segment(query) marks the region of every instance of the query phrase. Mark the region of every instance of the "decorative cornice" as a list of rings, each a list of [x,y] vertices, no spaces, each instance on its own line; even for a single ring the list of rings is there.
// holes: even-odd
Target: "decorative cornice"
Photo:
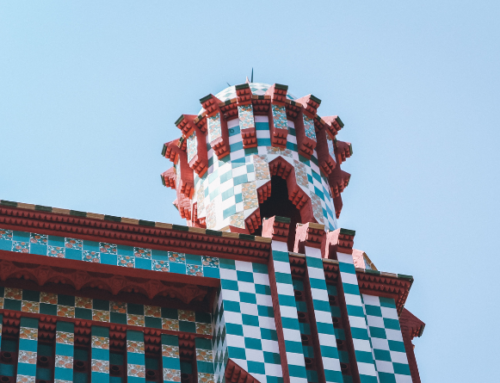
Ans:
[[[405,303],[414,279],[410,276],[402,274],[396,274],[365,269],[356,268],[356,273],[360,290],[364,294],[389,297],[394,299],[397,307],[398,313],[401,315]]]
[[[6,251],[0,251],[0,280],[4,283],[8,282],[9,286],[32,289],[44,288],[44,291],[67,294],[86,294],[93,298],[129,301],[133,303],[165,305],[165,298],[174,299],[180,305],[187,308],[194,303],[197,307],[204,306],[208,309],[209,304],[206,300],[209,296],[210,289],[219,285],[219,279],[189,276],[172,273],[164,273],[140,269],[136,269],[57,258],[47,257],[31,254],[22,254]]]
[[[134,246],[161,249],[220,257],[222,253],[227,258],[261,262],[269,257],[271,239],[252,235],[228,233],[200,228],[106,215],[13,202],[0,200],[0,223],[6,228],[11,228],[16,230],[35,231],[41,234],[48,234],[80,238],[106,242],[111,239],[115,242]]]

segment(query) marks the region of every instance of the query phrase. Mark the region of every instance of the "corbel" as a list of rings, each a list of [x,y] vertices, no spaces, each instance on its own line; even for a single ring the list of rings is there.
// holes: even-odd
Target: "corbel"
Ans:
[[[239,85],[235,86],[237,97],[237,104],[240,127],[244,148],[251,148],[257,146],[257,141],[252,101],[252,94],[249,83]]]
[[[223,158],[230,153],[229,139],[227,125],[227,121],[220,108],[221,101],[211,94],[210,94],[199,100],[206,112],[208,136],[210,144],[219,160]]]
[[[187,142],[187,158],[189,167],[198,174],[199,177],[202,177],[208,169],[208,163],[206,139],[205,133],[202,132],[194,122],[197,117],[198,116],[182,114],[175,124],[182,132]]]
[[[271,145],[275,147],[286,148],[288,129],[287,117],[285,105],[286,105],[286,98],[288,86],[279,84],[274,84],[266,91],[266,95],[271,96],[271,106],[269,109],[269,120],[271,141]]]

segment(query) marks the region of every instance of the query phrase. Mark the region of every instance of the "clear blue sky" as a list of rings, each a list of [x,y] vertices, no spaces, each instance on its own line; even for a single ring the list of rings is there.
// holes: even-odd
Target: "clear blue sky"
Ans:
[[[340,226],[356,230],[355,247],[366,251],[380,270],[410,274],[416,278],[406,306],[428,324],[423,337],[415,340],[417,357],[423,382],[492,382],[498,380],[499,308],[499,184],[500,1],[247,1],[132,1],[44,1],[1,1],[0,10],[0,199],[10,200],[136,218],[177,223],[183,223],[171,204],[175,194],[161,185],[159,174],[172,165],[159,155],[163,143],[180,135],[173,123],[181,113],[198,113],[200,98],[232,84],[242,83],[255,67],[255,81],[287,84],[294,95],[313,94],[321,99],[320,115],[339,114],[346,124],[338,138],[353,143],[354,155],[343,167],[353,175],[345,194]]]

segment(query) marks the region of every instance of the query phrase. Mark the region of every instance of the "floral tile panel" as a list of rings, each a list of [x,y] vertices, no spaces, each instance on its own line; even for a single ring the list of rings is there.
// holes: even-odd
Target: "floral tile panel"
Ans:
[[[199,277],[220,278],[219,259],[215,257],[187,254],[171,251],[163,251],[146,248],[126,246],[103,242],[96,242],[67,237],[67,238],[35,233],[16,231],[0,228],[0,249],[14,252],[39,255],[51,257],[112,265],[130,268],[143,269],[161,272],[167,272]],[[246,205],[253,207],[256,203],[254,194],[250,203],[247,196]],[[246,196],[251,195],[247,191]],[[242,225],[243,220],[241,216]]]

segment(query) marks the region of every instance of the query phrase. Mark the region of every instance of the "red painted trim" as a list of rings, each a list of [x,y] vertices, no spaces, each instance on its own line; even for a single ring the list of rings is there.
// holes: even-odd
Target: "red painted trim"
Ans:
[[[276,328],[280,353],[280,357],[282,369],[284,383],[290,383],[290,379],[284,335],[278,295],[276,278],[273,260],[270,256],[268,267],[270,284],[270,285]]]
[[[224,254],[224,258],[262,263],[267,262],[271,248],[270,244],[253,240],[216,236],[193,232],[156,227],[143,226],[68,215],[7,207],[1,206],[0,211],[0,225],[7,229],[33,232],[44,234],[79,238],[99,242],[108,242],[139,247],[145,247],[153,249],[219,257]]]
[[[125,330],[133,330],[143,332],[146,330],[153,330],[163,334],[182,336],[188,339],[201,338],[212,339],[211,335],[198,334],[183,332],[179,332],[154,328],[143,327],[112,323],[95,321],[91,320],[61,317],[44,314],[40,314],[1,309],[0,308],[0,313],[7,315],[14,315],[14,317],[25,317],[36,318],[42,321],[52,320],[75,323],[77,325],[81,325],[82,322],[86,324],[85,327],[89,327],[92,325],[111,328],[121,327]]]
[[[32,290],[74,295],[100,299],[115,300],[132,303],[148,304],[157,306],[183,308],[198,311],[210,311],[209,303],[210,291],[219,286],[220,280],[213,278],[198,277],[128,268],[28,254],[15,253],[7,251],[0,251],[0,277],[2,285]]]

